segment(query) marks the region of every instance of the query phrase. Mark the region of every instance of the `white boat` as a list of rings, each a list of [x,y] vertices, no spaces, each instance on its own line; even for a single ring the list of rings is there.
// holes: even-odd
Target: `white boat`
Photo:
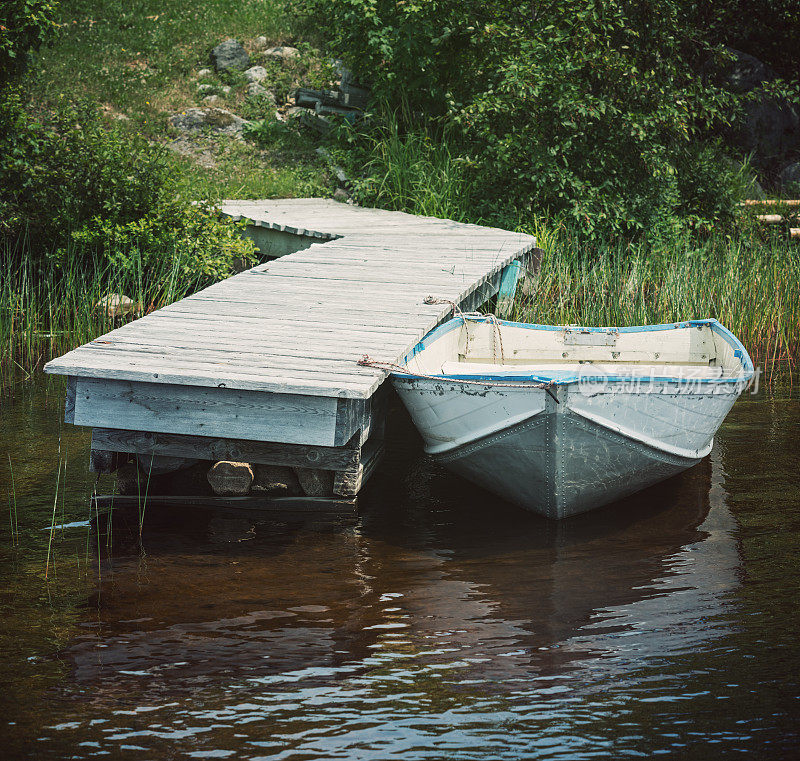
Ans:
[[[424,440],[426,451],[448,468],[516,504],[550,518],[562,518],[602,506],[693,466],[710,452],[716,431],[754,373],[752,361],[741,342],[715,319],[693,320],[673,324],[611,328],[560,327],[501,321],[493,317],[461,315],[429,333],[404,359],[391,378]]]

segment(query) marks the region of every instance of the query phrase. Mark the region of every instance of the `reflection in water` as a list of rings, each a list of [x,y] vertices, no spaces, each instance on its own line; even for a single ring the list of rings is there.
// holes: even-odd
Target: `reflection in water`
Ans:
[[[707,702],[736,696],[731,670],[738,661],[731,643],[742,627],[740,530],[730,510],[724,448],[688,472],[610,507],[557,524],[523,513],[430,464],[403,436],[394,457],[364,497],[359,519],[266,519],[252,514],[172,509],[146,512],[140,541],[140,516],[134,511],[115,511],[111,520],[94,520],[90,539],[96,576],[71,610],[71,632],[55,655],[62,674],[26,711],[34,720],[11,727],[11,747],[25,757],[35,736],[37,754],[59,758],[67,747],[76,759],[107,751],[114,756],[192,754],[196,757],[279,758],[575,758],[671,752],[705,758],[691,738],[701,736],[721,749],[752,750],[763,716],[754,721],[751,699],[726,701],[729,719]],[[775,759],[798,734],[785,722],[772,744]]]

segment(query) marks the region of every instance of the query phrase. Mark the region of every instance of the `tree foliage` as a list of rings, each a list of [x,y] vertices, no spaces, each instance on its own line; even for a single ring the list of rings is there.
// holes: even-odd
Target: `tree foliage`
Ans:
[[[681,0],[567,0],[531,3],[494,0],[308,0],[334,31],[336,51],[356,70],[371,77],[376,98],[394,110],[404,106],[417,119],[430,116],[447,126],[461,158],[470,166],[481,191],[477,203],[547,212],[569,218],[587,229],[630,233],[671,224],[679,217],[700,223],[731,212],[736,199],[737,174],[710,137],[732,118],[737,107],[736,97],[701,72],[710,59],[726,57],[695,24],[697,14]],[[694,186],[692,172],[699,159],[705,169],[702,181],[713,183],[714,199]],[[712,199],[712,206],[691,206]],[[707,176],[716,164],[716,176]]]

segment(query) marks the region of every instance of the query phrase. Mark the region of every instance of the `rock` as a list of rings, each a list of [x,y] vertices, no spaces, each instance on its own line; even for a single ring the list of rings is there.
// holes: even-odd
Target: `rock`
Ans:
[[[756,175],[753,171],[752,167],[747,167],[741,162],[728,156],[723,156],[722,161],[729,170],[738,174],[742,177],[746,198],[751,199],[762,199],[766,198],[765,191],[758,181]]]
[[[106,315],[111,318],[121,317],[135,312],[137,308],[137,304],[130,298],[122,294],[112,293],[99,300],[95,305],[95,308],[104,311]]]
[[[800,162],[794,162],[784,167],[779,174],[779,181],[782,187],[787,188],[793,187],[800,189]]]
[[[169,117],[168,124],[182,132],[200,132],[206,130],[220,134],[235,135],[240,135],[244,127],[248,122],[240,117],[224,109],[218,108],[190,108],[182,112]]]
[[[219,496],[243,496],[249,494],[254,475],[251,465],[244,462],[221,461],[216,463],[208,470],[207,479],[214,493]]]
[[[199,94],[210,94],[214,92],[215,88],[212,84],[205,83],[197,85],[197,90]]]
[[[300,107],[294,107],[288,108],[285,114],[287,119],[292,119],[299,118],[308,113],[307,109]]]
[[[299,50],[296,48],[288,46],[278,46],[266,49],[264,55],[285,61],[291,60],[299,56]]]
[[[166,144],[167,149],[179,155],[188,157],[200,166],[210,169],[213,169],[217,167],[216,153],[214,147],[214,141],[194,136],[185,134]]]
[[[733,92],[744,93],[751,91],[763,83],[775,79],[776,75],[772,69],[753,56],[732,48],[726,48],[727,52],[733,56],[734,60],[727,64],[722,74],[722,80],[724,85]]]
[[[800,142],[800,118],[797,112],[788,101],[765,97],[745,104],[745,115],[736,132],[736,140],[745,150],[754,152],[761,159],[773,159],[784,155]]]
[[[276,106],[275,96],[268,90],[260,84],[256,82],[251,82],[247,87],[247,98],[269,102],[271,105]]]
[[[346,202],[350,200],[351,196],[349,192],[342,188],[337,188],[333,195],[334,200],[341,202]]]
[[[138,466],[134,463],[127,463],[117,469],[115,474],[117,493],[125,495],[137,493],[139,490],[144,491],[147,482],[146,477],[142,477],[139,473]]]
[[[334,476],[333,472],[319,469],[305,468],[294,468],[295,472],[303,491],[306,496],[314,496],[329,497],[333,495],[333,482]]]
[[[211,94],[203,98],[204,103],[209,106],[217,106],[224,101],[216,94]]]
[[[263,81],[267,78],[268,74],[267,70],[264,67],[256,65],[251,67],[245,71],[245,76],[248,82],[254,83]]]
[[[212,76],[213,74],[212,70],[208,68],[201,68],[197,73],[198,79],[207,78]]]
[[[297,476],[291,467],[256,464],[254,468],[255,474],[252,490],[266,492],[275,496],[301,496],[303,492]]]
[[[211,59],[217,72],[236,70],[246,70],[251,64],[250,57],[239,42],[233,39],[227,39],[215,47],[211,52]]]
[[[224,96],[227,96],[231,94],[232,90],[231,86],[226,85],[221,87],[221,91]]]
[[[263,36],[259,36],[254,39],[253,44],[253,48],[257,50],[263,50],[267,47],[268,43],[267,37]]]

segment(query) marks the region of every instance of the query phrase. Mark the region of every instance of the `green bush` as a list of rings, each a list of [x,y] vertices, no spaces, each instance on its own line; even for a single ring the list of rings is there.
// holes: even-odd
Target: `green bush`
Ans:
[[[728,164],[705,162],[703,181],[718,194],[699,193],[692,177],[694,157],[711,155],[701,146],[733,117],[737,104],[734,96],[699,74],[709,56],[720,54],[691,22],[684,3],[674,0],[657,3],[626,0],[570,0],[533,6],[507,0],[438,0],[396,3],[392,0],[307,0],[306,7],[328,19],[326,27],[334,30],[334,48],[355,70],[371,77],[375,95],[393,111],[408,110],[411,129],[423,118],[448,126],[451,150],[472,172],[475,212],[485,217],[501,206],[567,218],[590,232],[635,234],[672,227],[676,216],[706,223],[732,213],[736,199]]]
[[[215,209],[203,204],[189,204],[176,200],[164,204],[137,220],[122,223],[98,217],[87,222],[80,230],[74,231],[68,244],[55,251],[49,258],[52,264],[63,267],[73,266],[75,262],[106,262],[120,279],[142,283],[142,287],[155,294],[162,287],[165,292],[174,289],[176,281],[185,290],[196,290],[233,274],[236,270],[256,263],[254,243],[241,235],[241,225],[221,217]],[[170,262],[167,278],[163,262]]]
[[[3,223],[5,234],[16,238],[26,228],[42,250],[58,246],[90,219],[97,217],[121,224],[137,220],[158,206],[168,194],[170,173],[163,148],[149,143],[145,138],[118,125],[106,126],[93,106],[85,104],[63,104],[53,112],[38,114],[24,102],[22,90],[17,89],[0,96],[0,204],[5,212]]]
[[[55,17],[56,3],[49,0],[3,0],[0,10],[0,87],[27,68],[31,54],[52,39],[56,28]]]
[[[254,262],[252,243],[241,236],[238,226],[222,220],[216,212],[203,205],[192,204],[174,194],[171,178],[173,166],[163,149],[120,125],[105,126],[93,107],[67,104],[37,119],[18,88],[8,90],[0,99],[0,230],[9,250],[17,250],[40,269],[56,266],[73,272],[108,265],[123,277],[130,276],[145,282],[163,277],[163,260],[171,261],[171,277],[201,287],[231,274],[236,266]],[[29,242],[24,246],[16,245],[22,238]]]

